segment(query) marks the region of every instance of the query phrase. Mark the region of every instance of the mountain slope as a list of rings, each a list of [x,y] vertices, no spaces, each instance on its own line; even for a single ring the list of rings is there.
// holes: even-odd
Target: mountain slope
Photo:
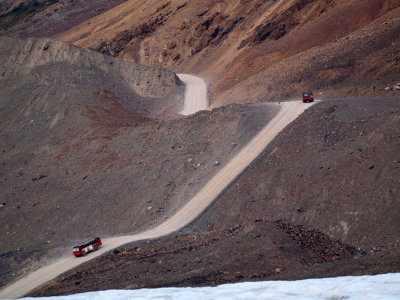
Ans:
[[[377,1],[373,0],[333,1],[328,0],[252,1],[233,2],[229,1],[156,1],[143,3],[137,0],[131,0],[66,32],[59,34],[56,38],[71,42],[82,47],[88,47],[113,56],[150,65],[167,67],[175,71],[201,74],[209,79],[213,105],[217,106],[235,102],[241,103],[254,102],[298,96],[304,89],[314,89],[330,96],[368,94],[388,94],[382,91],[386,86],[396,84],[399,77],[399,67],[396,58],[399,54],[399,12],[400,2],[396,0]],[[383,73],[378,71],[383,68]]]
[[[85,265],[84,269],[70,271],[32,294],[36,296],[66,294],[96,290],[146,288],[169,286],[201,286],[243,281],[290,280],[339,276],[400,272],[398,229],[399,224],[400,168],[400,103],[398,99],[357,98],[327,101],[314,105],[280,133],[258,158],[229,186],[204,214],[181,232],[149,243],[145,241],[121,248]]]
[[[19,275],[37,266],[42,255],[57,256],[75,243],[92,235],[108,236],[139,231],[156,223],[174,212],[219,169],[216,160],[223,163],[233,155],[273,116],[276,109],[275,105],[232,106],[209,112],[205,111],[185,118],[176,115],[183,107],[183,86],[174,73],[168,70],[123,62],[90,50],[78,48],[67,43],[46,39],[28,39],[0,38],[1,77],[0,114],[2,121],[0,126],[1,156],[0,185],[1,261],[1,283],[4,284]]]
[[[371,94],[389,96],[399,95],[400,92],[392,89],[397,83],[400,76],[400,40],[398,34],[400,27],[400,19],[397,15],[387,21],[386,18],[380,19],[374,24],[354,32],[343,38],[333,41],[321,46],[317,46],[298,54],[284,58],[279,62],[265,67],[249,77],[242,76],[242,69],[227,70],[226,78],[238,78],[239,83],[232,88],[225,80],[220,80],[213,88],[218,96],[215,105],[220,105],[228,101],[242,103],[244,98],[248,102],[254,102],[263,101],[269,98],[291,98],[297,92],[297,99],[302,90],[313,90],[316,95],[321,98],[334,97],[338,95],[362,95]],[[241,69],[245,61],[252,61],[245,55],[240,62],[235,65]],[[263,55],[256,59],[268,60],[268,55]],[[224,93],[217,92],[220,86]],[[390,87],[390,91],[384,91],[385,87]],[[299,45],[306,41],[298,41]]]
[[[344,99],[318,104],[294,123],[230,186],[204,215],[177,235],[120,249],[85,266],[85,270],[71,271],[34,294],[52,294],[91,290],[95,288],[129,288],[177,285],[204,285],[246,280],[287,279],[399,271],[398,217],[399,179],[398,167],[399,91],[394,88],[400,77],[400,0],[333,1],[329,0],[249,1],[151,1],[81,1],[76,6],[63,2],[58,10],[51,5],[17,25],[10,24],[1,35],[55,37],[104,54],[49,40],[1,38],[0,43],[0,115],[3,121],[0,126],[1,159],[0,182],[1,285],[38,267],[44,261],[92,234],[106,236],[142,230],[170,215],[200,187],[268,121],[277,109],[272,104],[230,105],[225,104],[283,100],[299,96],[303,90],[312,89],[317,97],[323,98],[344,95],[364,95],[395,96],[391,98]],[[183,87],[173,72],[164,69],[124,63],[118,59],[200,74],[206,78],[210,87],[212,106],[220,108],[187,117],[173,117],[182,107]]]
[[[303,90],[312,89],[324,97],[368,95],[393,96],[400,93],[391,89],[399,82],[399,24],[400,0],[370,0],[334,1],[330,0],[250,1],[191,1],[179,0],[147,1],[139,0],[89,1],[81,0],[76,2],[61,2],[49,5],[44,12],[35,13],[32,20],[26,19],[24,24],[12,26],[12,21],[2,17],[6,28],[3,34],[25,37],[32,36],[50,36],[129,61],[139,62],[146,65],[166,67],[176,72],[196,73],[208,79],[213,107],[234,103],[243,103],[286,99],[290,97],[298,97]]]

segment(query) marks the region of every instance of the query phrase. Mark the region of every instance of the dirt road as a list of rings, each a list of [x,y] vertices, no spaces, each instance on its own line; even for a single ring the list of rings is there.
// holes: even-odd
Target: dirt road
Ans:
[[[300,115],[311,104],[304,104],[300,102],[286,102],[281,104],[281,108],[275,117],[227,164],[185,205],[173,216],[164,222],[152,229],[134,235],[115,237],[103,240],[104,246],[97,251],[85,257],[77,258],[73,257],[72,254],[55,261],[20,279],[0,291],[0,298],[12,298],[21,297],[25,295],[29,292],[61,274],[109,251],[117,247],[140,240],[156,238],[172,233],[187,225],[200,215],[212,202],[261,152],[280,131]]]
[[[183,109],[179,114],[185,115],[189,115],[198,112],[198,111],[207,109],[209,103],[207,95],[207,87],[205,81],[199,77],[191,75],[185,74],[177,74],[180,79],[184,82],[186,86],[185,91],[185,100]]]

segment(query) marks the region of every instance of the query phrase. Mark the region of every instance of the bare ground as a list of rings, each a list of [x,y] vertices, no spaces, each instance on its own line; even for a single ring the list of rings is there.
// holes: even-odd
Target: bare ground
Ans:
[[[212,285],[230,282],[262,280],[290,280],[307,278],[386,273],[400,271],[398,232],[398,211],[400,158],[399,143],[400,99],[352,99],[325,101],[313,107],[285,129],[265,150],[263,154],[238,178],[200,218],[183,230],[166,238],[149,242],[141,242],[119,249],[80,268],[65,274],[31,295],[56,295],[103,289],[178,286],[193,286]]]
[[[109,236],[143,230],[179,209],[208,179],[268,122],[277,109],[273,105],[259,104],[248,106],[233,105],[209,112],[205,111],[192,116],[171,118],[171,113],[175,114],[182,109],[182,87],[173,73],[163,69],[127,64],[101,54],[47,39],[20,40],[7,38],[2,45],[3,60],[1,111],[3,121],[1,125],[1,220],[2,224],[1,255],[2,285],[42,264],[38,258],[44,254],[58,256],[58,251],[92,235]]]
[[[336,100],[319,104],[286,129],[203,216],[185,230],[161,240],[134,244],[110,254],[63,276],[34,294],[48,295],[107,288],[208,285],[246,280],[293,279],[353,274],[357,275],[399,271],[398,211],[399,185],[399,91],[394,87],[399,81],[399,1],[241,1],[238,6],[233,2],[205,1],[199,6],[179,0],[162,2],[144,8],[143,14],[123,18],[119,13],[138,12],[135,1],[108,11],[117,1],[108,1],[111,6],[101,9],[102,1],[93,1],[94,9],[82,0],[74,8],[49,6],[24,24],[9,27],[1,34],[27,36],[47,36],[55,34],[60,38],[127,60],[168,67],[174,70],[201,73],[209,79],[213,105],[267,101],[297,97],[304,89],[313,89],[316,96],[373,95],[377,98]],[[111,235],[130,231],[144,228],[171,212],[217,169],[216,159],[222,164],[259,130],[274,112],[261,105],[232,105],[186,118],[167,119],[180,108],[182,88],[168,72],[151,72],[141,77],[133,69],[122,67],[117,60],[66,47],[58,47],[46,41],[32,47],[2,43],[1,97],[1,129],[0,215],[1,225],[1,284],[27,273],[42,263],[44,252],[57,257],[64,247],[93,234]],[[30,58],[18,59],[19,54],[30,49],[41,50]],[[65,52],[83,60],[61,60]],[[96,221],[87,222],[87,216],[93,214]],[[57,61],[46,60],[50,52]],[[129,77],[138,79],[133,82],[125,81]],[[44,65],[32,65],[36,59]],[[126,210],[134,205],[141,209]]]

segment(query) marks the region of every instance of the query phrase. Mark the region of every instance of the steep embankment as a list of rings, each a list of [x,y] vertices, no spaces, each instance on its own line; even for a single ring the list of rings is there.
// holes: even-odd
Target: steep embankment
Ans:
[[[1,203],[0,214],[2,239],[0,243],[3,284],[13,267],[21,268],[38,254],[35,250],[62,245],[64,241],[94,234],[106,219],[114,219],[114,215],[107,216],[105,212],[117,207],[117,196],[112,195],[124,186],[120,174],[111,174],[114,167],[122,172],[128,160],[139,161],[141,156],[120,158],[126,150],[124,138],[129,138],[128,128],[141,135],[155,126],[148,116],[175,113],[181,109],[183,89],[175,74],[167,70],[126,63],[100,54],[64,43],[47,39],[30,39],[25,41],[11,38],[1,38],[0,44],[1,78],[0,112],[2,121],[0,126],[1,142],[0,198]],[[130,149],[139,153],[144,146],[143,142]],[[113,189],[105,188],[104,181],[114,185]],[[113,198],[100,208],[99,203]],[[127,202],[133,201],[122,196]]]
[[[184,89],[174,73],[163,69],[121,62],[111,57],[60,42],[43,39],[21,40],[6,38],[0,43],[1,63],[1,130],[0,215],[1,283],[5,284],[17,276],[22,275],[41,264],[37,258],[48,252],[57,257],[72,245],[92,235],[108,236],[136,232],[159,222],[182,206],[219,168],[215,161],[223,164],[233,155],[271,118],[275,111],[274,105],[232,106],[210,112],[205,111],[186,118],[166,119],[171,113],[175,114],[183,108],[182,98]]]

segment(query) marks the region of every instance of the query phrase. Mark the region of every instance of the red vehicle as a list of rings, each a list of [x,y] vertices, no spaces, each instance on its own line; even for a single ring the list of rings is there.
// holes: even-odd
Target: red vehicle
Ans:
[[[88,253],[97,250],[102,244],[102,242],[100,238],[99,237],[95,237],[95,238],[89,240],[82,243],[78,245],[73,247],[73,255],[77,257],[80,256],[84,256]]]
[[[302,99],[303,103],[310,102],[314,102],[314,100],[313,93],[311,92],[304,92],[303,95]]]

